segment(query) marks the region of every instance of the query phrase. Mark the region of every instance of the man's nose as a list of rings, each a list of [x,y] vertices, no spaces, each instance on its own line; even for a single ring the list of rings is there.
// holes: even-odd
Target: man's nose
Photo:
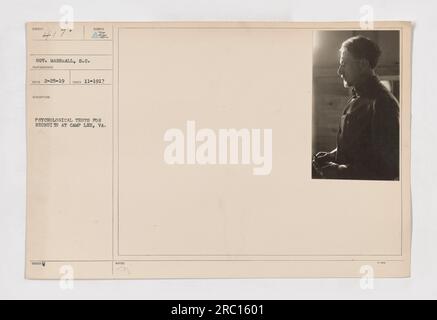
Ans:
[[[342,66],[339,66],[337,72],[338,75],[341,76],[342,76],[343,72],[343,70]]]

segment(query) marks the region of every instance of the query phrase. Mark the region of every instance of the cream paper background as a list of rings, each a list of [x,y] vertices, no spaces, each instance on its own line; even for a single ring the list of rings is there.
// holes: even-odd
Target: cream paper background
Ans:
[[[33,55],[72,53],[105,55],[95,59],[95,68],[113,67],[113,77],[108,86],[60,86],[54,87],[28,86],[28,218],[26,274],[28,278],[59,278],[59,267],[73,265],[76,278],[259,277],[359,277],[362,265],[373,265],[377,277],[409,276],[410,256],[410,74],[411,31],[409,23],[377,23],[377,30],[401,30],[401,66],[402,176],[400,182],[340,181],[311,180],[310,164],[311,152],[312,68],[313,30],[325,29],[340,30],[360,28],[358,23],[120,23],[108,24],[76,23],[76,28],[86,31],[99,24],[114,37],[106,43],[67,41],[33,41],[39,37],[31,28],[36,26],[53,27],[39,23],[28,24],[28,65],[32,66]],[[186,120],[195,120],[198,128],[273,128],[273,170],[270,176],[252,176],[252,166],[169,166],[163,162],[163,134],[167,128],[185,128]],[[33,118],[45,116],[82,117],[102,117],[108,128],[98,130],[33,128]],[[31,99],[42,92],[51,96],[50,101]]]

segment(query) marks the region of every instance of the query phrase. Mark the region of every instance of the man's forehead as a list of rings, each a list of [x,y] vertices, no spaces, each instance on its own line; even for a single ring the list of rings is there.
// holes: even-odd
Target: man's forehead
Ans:
[[[348,50],[343,48],[343,49],[340,50],[340,60],[349,60],[353,58],[351,54],[350,54]]]

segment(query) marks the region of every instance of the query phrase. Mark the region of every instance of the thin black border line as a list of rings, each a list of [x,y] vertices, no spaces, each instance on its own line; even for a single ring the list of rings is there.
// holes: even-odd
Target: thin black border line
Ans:
[[[149,27],[117,27],[118,35],[117,39],[118,53],[117,58],[118,62],[117,69],[118,78],[119,81],[120,58],[119,51],[120,53],[120,29],[251,29],[279,29],[313,30],[313,35],[315,31],[367,31],[362,29],[347,28],[343,29],[335,28],[322,28],[318,29],[312,28],[286,27],[252,27],[248,26],[234,27],[204,27],[200,26],[192,27],[161,27],[151,26]],[[147,255],[120,255],[120,232],[119,183],[119,121],[119,82],[118,80],[117,87],[118,94],[117,97],[117,144],[117,160],[118,158],[117,167],[118,167],[117,174],[118,177],[117,182],[117,214],[118,218],[117,222],[118,228],[118,232],[117,236],[118,240],[117,245],[118,257],[143,256],[149,256]],[[367,256],[390,257],[388,256],[397,257],[403,257],[403,239],[402,235],[403,229],[403,204],[402,167],[401,169],[400,181],[401,185],[401,255],[349,255],[352,256]],[[401,39],[399,49],[401,58],[400,86],[402,79],[402,67],[404,63],[402,51],[403,50],[402,45],[404,27],[399,28],[386,28],[367,30],[370,31],[399,31]],[[311,255],[314,256],[349,256],[347,255]],[[403,150],[401,150],[401,164],[402,165]],[[402,120],[401,123],[401,137],[403,132]],[[303,256],[301,255],[283,255],[286,256]],[[188,256],[190,255],[172,255],[174,256]],[[253,256],[267,256],[265,255],[250,255]],[[158,260],[144,260],[147,261],[160,261]],[[188,260],[191,261],[203,261],[201,260]],[[221,261],[233,261],[231,260],[218,260]],[[315,260],[318,261],[330,261],[328,260]],[[261,260],[249,260],[252,261],[263,261]],[[380,261],[389,261],[387,260],[381,259]],[[401,89],[401,98],[403,95]],[[400,149],[402,145],[400,141]],[[149,255],[153,257],[157,255]],[[202,257],[206,255],[198,255]],[[242,255],[234,255],[238,257]],[[289,260],[293,262],[297,260]],[[359,260],[351,260],[355,262]],[[174,260],[177,261],[184,261],[182,260]],[[165,255],[168,256],[173,256],[171,255]]]
[[[280,30],[285,30],[292,29],[299,30],[328,31],[400,31],[400,29],[395,27],[391,28],[376,28],[372,29],[350,28],[340,29],[335,27],[329,28],[318,28],[318,29],[306,27],[287,27],[283,26],[277,27],[262,27],[240,26],[242,27],[233,26],[225,27],[227,26],[215,27],[202,26],[193,26],[192,27],[186,26],[160,26],[138,27],[119,27],[119,29],[140,29],[138,30],[145,29],[200,29],[198,30],[206,29],[204,30],[213,29],[228,30],[239,29],[261,30],[265,29],[269,30],[273,29]],[[219,23],[224,22],[223,20]]]
[[[101,86],[110,86],[113,84],[45,84],[31,83],[28,85],[33,86],[90,86],[94,87]]]
[[[404,28],[402,28],[399,33],[400,41],[399,39],[400,47],[399,45],[400,55],[400,61],[401,61],[399,70],[400,74],[399,79],[399,86],[400,94],[399,109],[400,137],[399,141],[400,155],[400,169],[399,178],[401,186],[401,256],[403,256],[403,213],[404,215],[403,202],[403,171],[402,169],[403,165],[403,158],[402,137],[404,132],[402,122],[403,124],[403,115],[404,89],[403,91],[404,76],[403,72],[404,70],[403,37],[403,32]]]
[[[114,123],[114,91],[115,93],[114,84],[114,69],[115,71],[114,64],[114,29],[114,25],[112,25],[112,38],[111,36],[112,44],[112,86],[113,84],[112,91],[112,111],[111,109],[112,117],[111,121],[112,129],[112,173],[112,187],[111,185],[112,191],[112,231],[111,229],[112,241],[111,245],[112,251],[112,257],[113,261],[115,259],[114,244],[114,137],[114,129],[113,131]],[[112,263],[112,273],[114,276],[114,263]],[[118,82],[117,85],[118,87]]]
[[[363,255],[347,254],[327,254],[323,255],[319,254],[291,254],[293,255],[287,254],[131,254],[127,255],[125,254],[123,255],[118,255],[121,257],[154,257],[152,256],[161,257],[173,257],[177,256],[186,257],[195,257],[199,256],[212,257],[237,257],[241,256],[244,257],[251,256],[255,257],[259,256],[274,257],[288,256],[293,257],[293,256],[304,257],[352,257],[356,256],[367,257],[399,257],[402,255],[394,254],[386,255],[376,254]]]
[[[271,260],[266,259],[264,260],[242,259],[226,260],[213,259],[193,260],[169,260],[165,259],[155,260],[147,260],[143,259],[139,260],[133,259],[126,260],[67,260],[30,260],[30,263],[43,263],[41,262],[50,263],[110,263],[112,262],[114,264],[118,262],[128,263],[131,262],[230,262],[228,261],[235,262],[403,262],[406,260],[378,260],[374,259],[370,260],[347,259],[329,260],[311,259],[287,260],[283,259]]]
[[[94,57],[103,56],[111,56],[111,54],[54,54],[48,53],[50,54],[44,53],[40,53],[42,54],[30,54],[30,56],[83,56],[96,56]]]
[[[45,39],[34,39],[32,41],[52,42],[63,41],[61,42],[76,41],[82,41],[99,42],[109,42],[113,40],[105,39],[49,39],[51,40]]]
[[[38,72],[45,71],[112,71],[112,69],[64,69],[46,68],[32,68],[28,70],[31,71],[40,71]]]
[[[119,112],[120,82],[120,27],[117,27],[117,252],[118,256],[122,256],[120,254],[120,202],[120,188],[119,190],[120,181],[119,177],[120,177],[119,171],[120,165],[120,155],[119,148],[120,150],[119,141],[119,125],[120,121],[119,120],[119,116],[120,112]]]

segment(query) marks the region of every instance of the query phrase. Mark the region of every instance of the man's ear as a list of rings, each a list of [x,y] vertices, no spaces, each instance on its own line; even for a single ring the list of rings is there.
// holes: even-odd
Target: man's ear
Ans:
[[[359,61],[359,65],[361,69],[362,70],[366,70],[371,69],[371,67],[369,61],[366,59],[360,59]]]

